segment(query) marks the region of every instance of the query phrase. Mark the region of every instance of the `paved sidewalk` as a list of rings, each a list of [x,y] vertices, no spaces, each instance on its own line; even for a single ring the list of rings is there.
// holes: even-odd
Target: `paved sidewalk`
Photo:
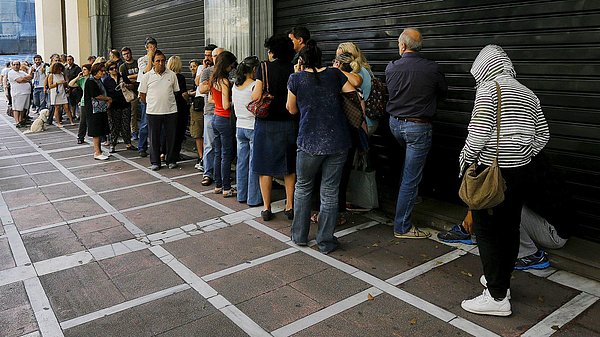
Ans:
[[[264,223],[259,216],[261,208],[249,208],[232,198],[226,199],[203,186],[193,160],[181,163],[180,169],[151,172],[148,158],[141,158],[121,145],[108,162],[93,161],[90,145],[77,145],[74,127],[50,127],[43,133],[22,135],[4,113],[6,104],[0,100],[0,249],[0,336],[214,336],[218,337],[251,336],[500,336],[600,336],[600,284],[553,268],[535,273],[515,272],[512,283],[513,315],[507,318],[478,316],[462,311],[460,302],[483,291],[478,279],[482,272],[476,248],[460,244],[448,245],[432,240],[398,240],[393,237],[389,220],[374,213],[349,215],[346,224],[337,230],[343,248],[327,256],[310,247],[298,247],[289,241],[290,222],[282,215],[282,200],[275,203],[276,219]]]

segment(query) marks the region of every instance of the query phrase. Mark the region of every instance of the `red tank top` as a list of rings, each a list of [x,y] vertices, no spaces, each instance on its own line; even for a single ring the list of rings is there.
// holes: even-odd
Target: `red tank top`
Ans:
[[[215,115],[223,117],[230,118],[231,113],[231,109],[224,109],[223,107],[222,96],[222,92],[213,87],[211,87],[211,94],[215,103],[215,107],[214,112]]]

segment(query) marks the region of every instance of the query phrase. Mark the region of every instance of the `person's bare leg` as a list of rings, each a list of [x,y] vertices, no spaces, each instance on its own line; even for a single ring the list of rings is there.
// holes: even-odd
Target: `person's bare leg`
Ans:
[[[286,193],[286,199],[285,210],[289,210],[293,208],[294,193],[296,177],[295,173],[294,173],[284,177],[284,182]]]
[[[69,104],[64,104],[63,106],[63,110],[64,108],[69,119],[71,125],[74,125],[73,121],[73,117],[71,112],[70,109]]]
[[[57,127],[62,127],[61,114],[62,113],[61,106],[59,105],[55,105],[54,108],[54,119],[57,124]]]
[[[13,117],[15,121],[16,124],[19,124],[22,120],[21,115],[21,111],[19,111],[13,110]]]
[[[93,137],[93,144],[94,152],[94,156],[98,156],[102,154],[100,142],[100,137]]]
[[[259,181],[260,189],[261,191],[265,210],[271,210],[271,196],[272,184],[273,178],[270,176],[259,176]]]

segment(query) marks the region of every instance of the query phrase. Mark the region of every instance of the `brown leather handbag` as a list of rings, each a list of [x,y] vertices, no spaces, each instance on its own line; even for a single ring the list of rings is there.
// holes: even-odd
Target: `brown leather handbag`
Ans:
[[[353,91],[349,92],[341,93],[342,97],[342,109],[346,116],[348,123],[354,128],[359,128],[364,120],[362,108],[359,95],[358,95],[357,91]]]
[[[263,92],[261,96],[258,100],[249,102],[247,105],[247,109],[251,112],[258,118],[266,118],[269,114],[269,108],[274,97],[269,91],[268,66],[265,61],[261,63],[261,69],[263,82],[265,85]]]
[[[479,210],[492,208],[503,202],[505,197],[504,193],[506,189],[506,185],[498,165],[499,144],[501,111],[501,91],[498,82],[496,82],[496,89],[498,98],[497,107],[497,121],[496,144],[496,157],[491,165],[478,174],[477,171],[477,162],[475,162],[468,167],[463,177],[459,192],[459,196],[468,206],[472,210]]]

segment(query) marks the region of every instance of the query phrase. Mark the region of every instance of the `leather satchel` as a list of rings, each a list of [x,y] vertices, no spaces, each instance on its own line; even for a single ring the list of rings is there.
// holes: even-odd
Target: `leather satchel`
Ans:
[[[463,177],[459,192],[459,196],[468,206],[472,210],[479,210],[492,208],[503,202],[505,197],[504,193],[506,189],[506,185],[501,173],[498,163],[501,110],[501,91],[498,82],[496,82],[496,89],[498,98],[497,109],[496,155],[496,157],[491,165],[478,173],[477,170],[477,161],[470,165],[467,169]]]
[[[354,128],[359,128],[362,124],[364,118],[361,104],[359,95],[356,90],[351,92],[346,92],[341,93],[342,99],[342,108],[346,116],[348,123]]]
[[[258,100],[249,102],[246,107],[252,113],[258,118],[266,118],[269,114],[269,108],[274,98],[274,96],[269,93],[268,67],[266,61],[261,63],[261,68],[263,83],[267,84],[266,85],[261,96]]]

